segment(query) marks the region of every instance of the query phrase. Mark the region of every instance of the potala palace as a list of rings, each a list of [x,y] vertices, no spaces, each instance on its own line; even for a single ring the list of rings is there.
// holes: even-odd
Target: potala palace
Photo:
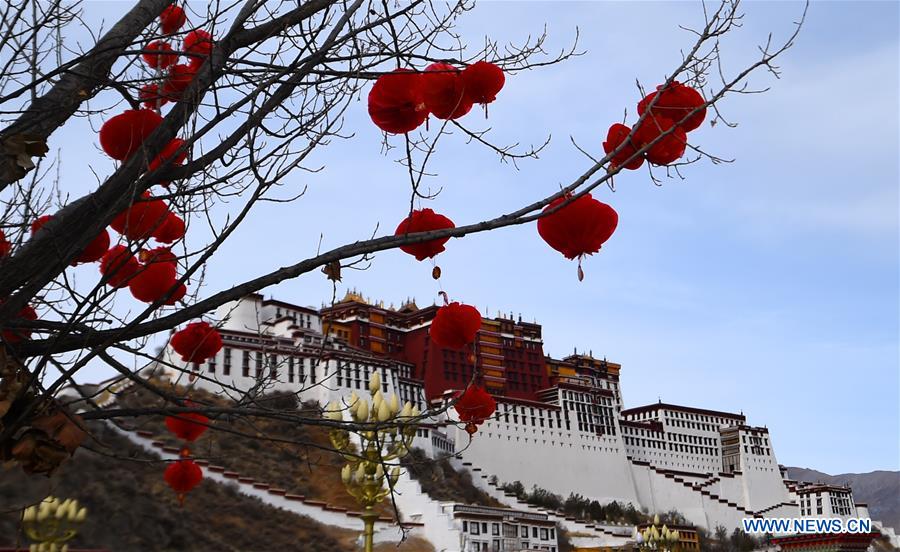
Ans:
[[[566,497],[570,492],[603,502],[618,501],[652,513],[678,510],[689,522],[712,531],[720,525],[731,531],[746,517],[868,517],[866,505],[855,502],[850,488],[796,482],[786,479],[786,470],[778,464],[769,429],[749,424],[744,414],[662,403],[624,409],[619,364],[577,353],[558,360],[544,355],[540,325],[508,317],[484,318],[474,351],[445,350],[429,342],[429,325],[438,307],[419,308],[411,300],[395,309],[351,293],[338,303],[318,310],[252,295],[221,308],[211,316],[219,323],[225,347],[207,364],[188,366],[196,375],[196,386],[227,395],[236,390],[289,391],[322,404],[347,398],[352,391],[367,390],[372,373],[380,373],[385,396],[393,393],[425,410],[429,404],[441,404],[450,391],[464,388],[475,370],[481,371],[486,388],[496,397],[498,408],[494,418],[482,424],[472,440],[462,425],[442,416],[421,429],[414,443],[432,457],[449,456],[454,466],[471,471],[478,486],[498,494],[488,481],[520,481],[530,488],[533,484]],[[185,365],[171,349],[163,353],[164,364]],[[535,528],[534,549],[555,550],[555,544],[542,543]],[[610,530],[610,544],[624,537]],[[533,518],[537,528],[546,520]]]

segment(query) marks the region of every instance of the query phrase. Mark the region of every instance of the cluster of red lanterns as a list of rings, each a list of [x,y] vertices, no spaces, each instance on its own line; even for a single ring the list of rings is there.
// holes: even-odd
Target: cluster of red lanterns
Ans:
[[[189,412],[165,417],[165,424],[169,431],[184,442],[179,455],[179,459],[169,464],[164,473],[164,479],[177,495],[179,502],[182,506],[186,495],[202,481],[202,471],[198,464],[190,457],[191,453],[188,444],[197,440],[209,427],[209,418],[199,413]],[[189,407],[193,405],[189,400],[184,403]]]
[[[202,470],[190,457],[189,443],[196,441],[209,427],[209,418],[201,413],[189,412],[166,417],[165,423],[170,432],[185,442],[181,450],[179,459],[168,466],[164,474],[165,481],[176,493],[179,501],[182,505],[186,494],[202,482]],[[169,342],[174,351],[180,355],[185,362],[199,363],[214,357],[222,347],[221,334],[206,322],[193,322],[174,334]],[[156,255],[152,255],[148,262],[167,262],[165,252],[161,251]],[[192,406],[191,401],[186,401],[185,406]]]
[[[505,82],[505,76],[501,67],[489,62],[481,61],[468,66],[462,70],[448,63],[433,63],[420,72],[406,68],[399,68],[378,78],[368,96],[368,112],[375,125],[385,132],[396,134],[407,133],[417,128],[431,115],[444,120],[452,120],[463,116],[469,112],[475,103],[486,105],[495,100]]]
[[[603,144],[604,150],[608,155],[621,145],[625,144],[621,151],[614,155],[610,163],[613,168],[620,167],[631,170],[639,168],[645,160],[656,165],[668,165],[674,163],[684,155],[687,145],[687,133],[698,128],[706,117],[705,99],[696,89],[673,80],[669,85],[659,85],[657,90],[649,94],[638,103],[637,110],[639,116],[644,115],[649,109],[649,113],[634,131],[624,124],[616,123],[609,128],[606,140]],[[652,143],[665,132],[669,132],[654,144],[640,156],[634,155],[642,148]],[[655,100],[655,105],[649,106]]]
[[[465,423],[465,429],[471,435],[477,432],[478,426],[491,417],[496,410],[496,401],[484,388],[477,384],[473,384],[468,386],[462,394],[458,396],[457,400],[454,406],[461,422]]]
[[[180,51],[173,48],[172,44],[164,40],[154,40],[147,44],[141,57],[150,68],[165,73],[160,83],[151,83],[142,87],[138,96],[146,108],[158,110],[163,105],[171,101],[179,101],[202,65],[211,54],[214,46],[214,42],[209,32],[201,29],[194,29],[184,35]],[[160,15],[160,27],[164,35],[170,35],[181,29],[187,21],[186,14],[182,8],[174,4],[166,8]],[[181,56],[187,57],[186,63],[178,63]]]
[[[166,296],[165,305],[173,305],[186,295],[187,289],[183,283],[178,284],[177,259],[168,247],[158,247],[141,251],[139,260],[126,245],[118,244],[110,247],[110,234],[104,229],[75,259],[72,264],[99,262],[98,270],[112,288],[128,287],[135,298],[143,302],[154,303]],[[162,243],[169,244],[183,238],[185,233],[185,223],[177,214],[170,212],[164,201],[151,199],[146,192],[143,198],[113,220],[110,227],[128,239],[134,241],[146,240],[152,237]],[[31,223],[32,237],[53,219],[52,215],[43,215]]]

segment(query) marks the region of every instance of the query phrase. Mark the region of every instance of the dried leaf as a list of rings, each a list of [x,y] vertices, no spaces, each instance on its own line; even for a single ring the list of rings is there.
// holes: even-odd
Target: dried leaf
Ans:
[[[322,268],[322,272],[326,275],[329,280],[339,282],[341,281],[341,265],[339,261],[332,261]]]

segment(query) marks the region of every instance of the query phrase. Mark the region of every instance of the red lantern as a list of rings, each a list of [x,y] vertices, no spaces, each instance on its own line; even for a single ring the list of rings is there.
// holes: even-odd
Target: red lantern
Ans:
[[[209,418],[203,414],[190,412],[192,413],[180,413],[176,415],[166,417],[165,424],[170,431],[180,439],[191,442],[195,441],[198,438],[208,429]],[[191,403],[186,406],[193,406]]]
[[[43,215],[34,220],[30,225],[31,234],[33,236],[48,222],[52,219],[52,215]]]
[[[15,329],[3,330],[0,334],[5,342],[10,344],[17,343],[25,339],[30,339],[32,331],[21,327],[20,329]],[[17,314],[16,318],[19,319],[32,321],[37,320],[38,316],[34,308],[29,305],[25,305]]]
[[[482,320],[480,313],[474,306],[454,302],[439,308],[430,326],[429,334],[434,343],[442,347],[452,349],[461,349],[474,341],[481,326]]]
[[[599,251],[603,243],[607,241],[616,229],[618,218],[616,211],[610,206],[594,199],[589,192],[551,214],[539,218],[537,224],[539,234],[546,243],[569,259],[592,254]],[[567,195],[556,199],[545,208],[545,213],[568,200],[571,196]]]
[[[179,138],[173,138],[162,150],[148,165],[148,171],[152,171],[156,169],[164,163],[168,161],[173,165],[183,165],[187,158],[187,151],[177,151],[182,148],[186,141]]]
[[[108,232],[104,229],[97,237],[88,244],[85,248],[72,262],[72,266],[82,263],[94,262],[101,259],[109,247],[110,243],[110,238]],[[52,215],[43,215],[30,224],[32,235],[39,231],[45,224],[53,218]]]
[[[650,111],[659,118],[665,118],[677,123],[686,117],[688,118],[679,125],[685,132],[689,132],[699,127],[705,118],[706,114],[706,106],[687,117],[693,110],[705,104],[705,100],[698,91],[677,81],[673,81],[665,90],[662,85],[657,87],[657,91],[649,94],[639,102],[637,107],[638,115],[643,115],[651,102],[658,93],[659,99]]]
[[[474,434],[477,430],[477,426],[481,424],[492,416],[496,410],[496,402],[492,396],[481,386],[473,384],[466,388],[455,404],[454,407],[458,414],[460,421],[466,423],[466,431],[470,434]]]
[[[191,491],[202,481],[203,477],[201,468],[192,460],[182,458],[168,465],[164,473],[164,479],[169,486],[177,493],[179,502],[183,505],[184,495]]]
[[[173,100],[178,100],[191,83],[196,74],[197,69],[189,65],[181,64],[177,64],[169,67],[168,76],[163,84],[162,91],[163,95]]]
[[[162,117],[154,111],[146,109],[127,110],[121,114],[113,117],[105,122],[100,129],[99,138],[102,149],[112,158],[122,161],[127,159],[141,148],[144,141],[149,137],[162,121]]]
[[[155,248],[142,250],[139,255],[140,261],[146,264],[157,263],[166,263],[171,264],[173,268],[177,268],[177,258],[171,251],[170,247],[157,247]]]
[[[104,229],[95,239],[90,242],[74,261],[73,264],[94,262],[99,260],[103,257],[110,245],[110,237],[108,232]]]
[[[165,220],[156,230],[152,236],[158,241],[165,243],[172,243],[183,238],[185,234],[185,223],[183,219],[174,213],[169,212]]]
[[[400,223],[395,232],[395,236],[400,236],[410,233],[424,232],[452,228],[456,227],[450,219],[427,208],[419,210],[415,210],[405,219]],[[399,246],[401,250],[413,256],[419,261],[433,257],[445,250],[444,245],[449,241],[448,237],[423,242]]]
[[[179,300],[183,299],[187,292],[186,284],[181,283],[171,295],[163,304],[170,306],[175,305]]]
[[[631,157],[639,150],[630,139],[627,145],[611,159],[610,164],[611,168],[615,168],[621,166],[626,169],[635,170],[639,168],[643,163],[644,159],[642,155]],[[609,128],[607,139],[603,144],[604,152],[608,155],[613,151],[627,139],[631,131],[630,127],[619,123],[615,123]]]
[[[140,267],[138,271],[128,282],[129,289],[135,298],[145,303],[154,303],[176,287],[176,269],[174,263],[162,262],[154,262]]]
[[[202,57],[199,58],[191,56],[192,61],[199,59],[202,65],[203,58],[207,57],[212,53],[213,43],[210,33],[199,29],[190,32],[185,35],[183,41],[183,50],[187,53]]]
[[[222,347],[222,339],[218,331],[205,322],[195,322],[188,325],[183,329],[174,334],[170,343],[172,347],[182,358],[186,362],[203,362],[210,358],[214,358],[216,354]]]
[[[0,228],[0,258],[7,256],[11,252],[12,245],[7,239],[4,232]]]
[[[163,34],[172,34],[181,28],[186,21],[186,16],[184,10],[180,7],[174,4],[172,4],[163,10],[160,15],[161,31],[162,29]]]
[[[471,102],[475,103],[486,104],[493,102],[505,83],[505,76],[502,69],[498,66],[492,63],[484,61],[480,61],[465,68],[462,73],[462,77],[465,88],[466,94]]]
[[[168,208],[163,200],[149,200],[149,193],[145,192],[140,200],[114,218],[110,225],[114,230],[132,240],[137,241],[149,238],[163,222],[169,213]]]
[[[101,275],[109,277],[107,284],[115,288],[121,288],[127,286],[129,281],[141,268],[140,264],[124,245],[117,245],[109,249],[103,256],[99,268]]]
[[[683,156],[686,150],[687,142],[686,132],[680,127],[676,127],[671,132],[663,137],[645,152],[645,156],[648,161],[657,165],[667,165],[673,163]],[[634,140],[642,147],[649,144],[662,134],[672,128],[675,123],[669,119],[656,117],[651,113],[640,125],[635,131]]]
[[[168,42],[160,41],[153,41],[146,45],[142,57],[149,67],[163,69],[177,62],[178,56]]]
[[[421,76],[424,102],[428,111],[439,119],[455,119],[463,116],[471,110],[472,102],[465,94],[465,86],[461,77],[461,72],[454,66],[444,63],[435,63],[428,66]]]
[[[156,109],[169,102],[168,99],[160,95],[158,84],[148,84],[141,87],[138,96],[144,107],[148,109]]]
[[[409,69],[397,69],[392,72],[381,76],[377,79],[368,96],[368,112],[373,122],[385,132],[398,134],[412,131],[424,122],[428,114],[424,101],[421,75]]]

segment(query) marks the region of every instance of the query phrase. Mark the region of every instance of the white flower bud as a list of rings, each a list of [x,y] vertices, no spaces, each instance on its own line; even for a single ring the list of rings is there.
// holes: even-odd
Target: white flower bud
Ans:
[[[365,399],[361,399],[357,402],[357,406],[355,412],[355,417],[358,422],[364,422],[368,420],[369,414],[369,409],[367,401]]]
[[[410,417],[412,410],[412,406],[410,402],[406,402],[403,407],[401,411],[400,416],[404,418]]]
[[[376,480],[381,480],[384,476],[384,471],[383,467],[380,463],[376,466],[375,475]]]
[[[29,552],[39,552],[39,545],[37,544],[31,544],[29,547]]]
[[[32,522],[36,520],[37,514],[37,506],[30,506],[26,507],[23,513],[23,522]]]
[[[400,467],[398,466],[394,466],[396,467],[393,467],[390,473],[390,477],[392,486],[397,484],[400,474]]]
[[[356,480],[361,483],[365,481],[365,465],[364,463],[360,463],[358,468],[356,472]]]
[[[419,407],[413,407],[411,411],[411,417],[414,417],[412,418],[418,417],[421,413],[418,408]]]
[[[399,400],[398,396],[394,393],[392,393],[389,400],[389,406],[391,410],[392,414],[396,415],[400,409]]]
[[[379,421],[384,422],[390,419],[392,414],[389,406],[386,401],[381,401],[378,408],[377,415]]]
[[[342,468],[341,475],[342,480],[344,484],[350,483],[352,475],[352,471],[351,466],[348,464]]]
[[[373,396],[381,387],[381,379],[379,371],[375,371],[372,375],[370,379],[369,386],[369,391]]]
[[[87,511],[86,507],[81,507],[83,508],[79,509],[75,517],[75,521],[80,523],[85,521],[87,513]]]
[[[358,402],[359,398],[359,397],[355,391],[352,391],[350,397],[348,407],[349,405],[352,409],[357,402]]]

